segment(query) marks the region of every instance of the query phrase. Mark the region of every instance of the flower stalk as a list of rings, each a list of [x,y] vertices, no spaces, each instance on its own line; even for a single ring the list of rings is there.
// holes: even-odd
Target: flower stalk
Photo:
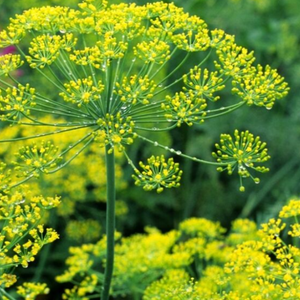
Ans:
[[[115,200],[116,196],[115,187],[115,156],[114,151],[110,145],[107,145],[105,149],[106,151],[106,167],[107,189],[107,197],[106,220],[106,229],[107,245],[105,266],[104,281],[102,295],[101,300],[109,300],[109,292],[112,278],[114,261],[114,255],[115,233]]]

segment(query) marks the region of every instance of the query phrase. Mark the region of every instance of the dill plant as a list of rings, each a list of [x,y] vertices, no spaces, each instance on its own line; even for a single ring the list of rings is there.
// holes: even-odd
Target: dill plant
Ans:
[[[300,207],[300,199],[294,196],[281,208],[277,217],[271,219],[260,225],[249,219],[237,219],[233,221],[231,227],[228,231],[217,222],[212,221],[202,218],[190,218],[183,221],[179,224],[178,228],[165,233],[160,232],[157,228],[147,228],[143,234],[135,234],[129,237],[118,237],[116,248],[115,267],[112,294],[117,300],[119,295],[132,299],[155,300],[262,300],[280,300],[285,299],[292,300],[299,299],[300,293],[298,286],[300,281],[299,270],[300,252],[299,245],[300,227],[299,223]],[[97,261],[102,257],[105,250],[105,237],[96,244],[87,244],[77,247],[70,247],[70,255],[66,261],[67,269],[56,278],[60,282],[70,282],[74,285],[65,291],[65,299],[75,299],[79,296],[84,299],[92,295],[97,283]],[[82,279],[74,284],[74,278],[78,278],[79,273]]]
[[[265,172],[269,169],[261,165],[270,158],[264,143],[247,131],[243,132],[235,131],[234,136],[222,134],[213,156],[217,161],[206,161],[158,143],[155,139],[155,134],[163,131],[176,130],[178,126],[200,124],[208,119],[222,116],[242,107],[255,105],[268,109],[272,108],[276,99],[284,97],[288,91],[287,85],[277,71],[268,66],[253,66],[254,54],[243,47],[236,45],[234,37],[219,29],[210,30],[201,18],[190,15],[174,5],[161,2],[139,6],[132,4],[109,5],[105,0],[86,0],[79,4],[79,10],[60,6],[33,8],[11,19],[7,29],[0,32],[0,47],[15,45],[20,54],[7,54],[0,57],[1,92],[0,97],[0,120],[15,126],[31,126],[44,128],[45,132],[26,136],[0,140],[3,142],[13,142],[18,140],[38,138],[68,133],[76,136],[77,140],[59,152],[56,146],[47,141],[20,149],[15,169],[23,176],[22,183],[43,173],[52,174],[63,168],[88,147],[94,144],[105,149],[106,157],[107,202],[106,223],[106,264],[103,282],[96,290],[103,300],[108,300],[114,261],[115,205],[115,150],[123,153],[134,172],[135,185],[142,186],[144,190],[161,192],[165,189],[179,186],[182,172],[174,159],[161,156],[152,156],[145,162],[140,162],[138,167],[130,158],[126,150],[136,139],[140,139],[175,155],[191,159],[197,162],[216,166],[218,171],[237,172],[240,179],[240,190],[244,191],[243,178],[251,177],[257,184],[260,180],[252,175],[254,171]],[[11,72],[26,66],[44,77],[57,92],[55,97],[48,97],[43,88],[32,82],[21,83]],[[219,92],[227,86],[238,100],[225,106],[209,108],[209,104],[221,101]],[[187,72],[183,72],[186,62],[191,62],[194,66]],[[50,114],[54,116],[55,122],[49,122],[42,118]],[[211,59],[214,67],[209,70],[205,63]],[[172,66],[166,75],[165,66]],[[71,156],[67,154],[75,150]]]

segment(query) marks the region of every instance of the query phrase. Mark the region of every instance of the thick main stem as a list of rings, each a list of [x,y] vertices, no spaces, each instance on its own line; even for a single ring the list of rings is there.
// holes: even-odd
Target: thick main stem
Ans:
[[[107,145],[105,149],[106,149],[106,167],[107,189],[107,197],[106,220],[106,232],[107,240],[106,261],[106,265],[105,269],[103,290],[101,300],[109,300],[109,293],[112,276],[113,272],[114,260],[114,250],[115,218],[115,159],[114,152],[110,145]]]

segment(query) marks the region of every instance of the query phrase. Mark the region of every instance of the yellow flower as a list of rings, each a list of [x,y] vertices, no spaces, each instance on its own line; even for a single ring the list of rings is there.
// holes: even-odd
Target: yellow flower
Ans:
[[[290,199],[287,205],[283,206],[279,214],[279,217],[281,218],[298,217],[296,216],[300,215],[300,200],[297,198],[294,198]]]
[[[50,290],[49,289],[45,283],[31,283],[27,282],[17,288],[17,292],[22,298],[30,300],[35,300],[37,295],[48,294]]]
[[[244,192],[244,188],[242,184],[242,178],[251,177],[255,183],[259,183],[259,178],[253,178],[249,170],[250,169],[263,173],[269,171],[269,169],[263,166],[255,166],[256,163],[263,163],[270,159],[270,157],[267,152],[266,143],[261,142],[259,137],[254,138],[253,134],[252,134],[247,131],[239,133],[236,129],[234,133],[235,140],[228,134],[221,134],[220,144],[215,144],[217,151],[212,153],[213,157],[217,159],[218,162],[223,164],[226,166],[217,168],[218,171],[222,171],[227,170],[230,176],[236,168],[240,179],[241,185],[240,190]]]
[[[135,180],[135,184],[143,187],[144,190],[149,191],[156,189],[158,193],[162,192],[164,188],[180,187],[180,183],[179,182],[181,178],[182,172],[179,168],[179,164],[174,162],[172,158],[170,158],[166,162],[164,156],[152,156],[147,160],[148,164],[146,165],[140,161],[140,167],[144,170],[141,172],[136,168],[135,171],[136,175],[132,175]]]
[[[17,69],[22,66],[24,62],[21,60],[21,56],[20,55],[16,55],[9,53],[10,54],[2,55],[0,57],[0,76],[4,74],[6,76],[11,72]]]

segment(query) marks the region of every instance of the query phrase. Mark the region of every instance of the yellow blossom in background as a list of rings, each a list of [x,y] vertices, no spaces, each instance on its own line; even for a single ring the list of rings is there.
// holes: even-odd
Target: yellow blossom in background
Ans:
[[[209,220],[202,218],[190,218],[180,223],[180,227],[179,228],[182,232],[191,236],[194,236],[203,237],[209,240],[215,239],[221,236],[226,230],[217,222],[213,222]]]
[[[66,228],[66,232],[71,239],[78,240],[78,241],[85,240],[93,241],[94,240],[100,238],[101,228],[100,223],[95,220],[89,219],[87,219],[83,221],[79,221],[71,220],[69,221]]]
[[[227,239],[227,240],[230,244],[235,245],[239,244],[249,239],[254,239],[254,240],[259,238],[257,234],[257,224],[253,221],[246,219],[237,219],[232,222],[231,232],[230,233]]]
[[[26,283],[25,283],[21,286],[19,286],[17,292],[22,298],[30,300],[35,300],[37,295],[46,294],[50,293],[49,292],[49,289],[46,284],[28,283],[30,282]]]
[[[259,226],[255,222],[244,219],[237,219],[233,223],[228,235],[217,222],[198,218],[191,218],[179,223],[179,230],[162,233],[154,228],[146,228],[145,234],[136,234],[129,237],[119,237],[116,241],[116,264],[112,289],[112,295],[135,295],[145,300],[172,299],[201,300],[247,299],[268,300],[297,299],[299,293],[296,287],[300,280],[299,266],[300,262],[300,248],[296,245],[286,245],[282,234],[286,224],[279,219],[272,218],[266,223]],[[105,245],[103,241],[96,244],[88,244],[70,249],[71,255],[67,261],[68,267],[65,273],[56,278],[61,282],[72,281],[76,274],[81,274],[82,278],[73,289],[68,290],[65,295],[70,295],[71,291],[77,295],[80,288],[87,281],[91,280],[87,274],[98,274],[94,270],[94,262],[103,256]],[[291,228],[298,228],[299,223],[294,223]],[[71,296],[65,296],[65,299],[72,299]],[[83,295],[88,297],[88,292]]]
[[[293,198],[289,200],[287,205],[283,206],[279,214],[279,217],[281,218],[298,217],[296,216],[300,215],[300,202],[298,198]]]
[[[16,275],[4,273],[4,274],[1,275],[0,284],[1,286],[5,286],[7,288],[14,284],[16,281],[17,283],[17,277]]]

